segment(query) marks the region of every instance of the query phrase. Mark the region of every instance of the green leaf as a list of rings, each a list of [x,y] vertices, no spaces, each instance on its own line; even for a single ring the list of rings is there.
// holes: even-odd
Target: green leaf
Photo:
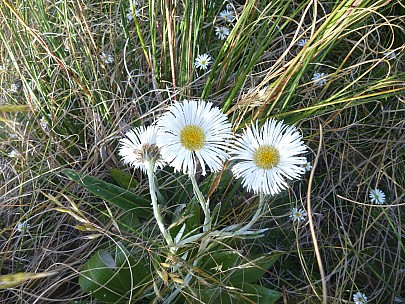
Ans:
[[[152,210],[150,201],[120,187],[90,176],[86,176],[73,170],[69,169],[64,169],[63,173],[72,180],[76,182],[93,194],[101,198],[106,201],[115,205],[125,210],[132,210],[136,212],[136,215],[145,218],[149,218],[152,214]]]
[[[196,303],[210,303],[233,304],[272,304],[280,298],[282,294],[278,292],[259,285],[249,284],[236,284],[233,286],[229,286],[221,288],[207,289],[193,289],[193,290],[200,302],[193,302]]]
[[[115,273],[115,265],[111,265],[112,257],[106,250],[100,250],[95,253],[85,265],[81,271],[79,278],[79,284],[83,291],[90,294],[96,298],[108,303],[123,303],[125,300],[125,295],[128,291],[120,284],[118,277],[118,273]]]
[[[136,259],[128,254],[129,253],[122,245],[118,244],[116,248],[115,260],[110,253],[103,249],[96,252],[84,266],[79,277],[79,284],[83,291],[89,293],[94,297],[103,302],[110,303],[128,303],[130,295],[133,300],[142,298],[144,291],[150,287],[151,277],[150,272],[146,266],[147,262],[144,258]]]
[[[233,287],[243,290],[243,295],[255,303],[260,304],[270,304],[274,303],[280,298],[282,294],[281,293],[265,287],[259,285],[251,284],[234,284]],[[250,303],[252,302],[247,301],[243,301],[240,303]],[[231,303],[236,303],[234,302],[228,302]]]
[[[216,252],[205,257],[205,262],[203,265],[204,270],[225,284],[248,283],[253,283],[260,279],[277,260],[280,255],[259,255],[252,257],[246,258],[234,251],[227,250],[225,251]]]
[[[229,283],[233,284],[240,283],[253,283],[260,279],[277,260],[279,257],[279,255],[261,255],[254,258],[249,258],[249,260],[241,260],[240,262],[241,264],[237,266],[229,277]]]
[[[113,169],[109,170],[109,173],[116,183],[121,187],[125,189],[132,189],[136,188],[139,184],[139,182],[133,178],[133,176],[125,172],[118,169]]]

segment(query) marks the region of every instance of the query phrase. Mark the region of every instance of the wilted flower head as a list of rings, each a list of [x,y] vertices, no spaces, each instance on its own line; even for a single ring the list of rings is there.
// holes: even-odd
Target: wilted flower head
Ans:
[[[139,168],[145,172],[147,171],[148,167],[151,163],[154,165],[154,169],[163,167],[165,163],[161,156],[159,147],[156,145],[157,130],[156,126],[150,126],[146,128],[142,126],[131,130],[126,133],[124,138],[119,141],[120,146],[119,149],[119,155],[123,158],[123,162],[135,168]]]
[[[204,166],[208,166],[214,173],[222,168],[222,163],[229,157],[226,151],[229,140],[231,136],[231,126],[226,117],[217,107],[213,107],[212,103],[208,102],[193,100],[182,102],[177,102],[169,107],[168,111],[159,119],[157,123],[159,130],[157,140],[158,144],[161,149],[163,158],[177,171],[181,171],[186,174],[191,175],[195,175],[197,168],[197,164],[200,163],[203,175],[207,174]]]
[[[231,159],[236,161],[232,168],[233,173],[237,178],[241,177],[243,186],[247,188],[248,191],[252,190],[256,193],[270,194],[273,195],[288,187],[285,179],[298,179],[306,170],[301,166],[307,162],[306,158],[300,155],[306,151],[306,147],[303,142],[301,135],[294,126],[289,126],[283,123],[283,121],[278,122],[274,119],[268,119],[260,129],[257,121],[249,128],[245,129],[242,135],[237,138],[230,150]]]

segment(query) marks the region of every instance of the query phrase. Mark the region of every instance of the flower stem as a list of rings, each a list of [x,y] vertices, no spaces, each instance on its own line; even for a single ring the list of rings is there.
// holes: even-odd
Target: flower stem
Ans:
[[[265,202],[263,193],[261,192],[260,191],[260,195],[258,208],[256,212],[253,216],[252,218],[247,224],[236,231],[234,233],[235,236],[238,235],[242,234],[251,228],[257,221],[261,216],[263,212],[264,202]]]
[[[203,231],[206,232],[210,230],[211,228],[211,218],[209,206],[208,202],[205,201],[205,199],[198,186],[194,175],[190,175],[190,178],[192,182],[194,193],[197,197],[200,204],[203,210],[204,214],[204,220]]]
[[[151,197],[152,204],[154,216],[158,225],[159,228],[167,244],[168,244],[172,249],[174,244],[171,236],[168,232],[164,226],[162,218],[159,209],[157,201],[157,195],[156,197],[157,190],[155,182],[154,173],[154,166],[155,166],[154,162],[150,162],[148,167],[147,165],[147,172],[149,184],[149,188]]]

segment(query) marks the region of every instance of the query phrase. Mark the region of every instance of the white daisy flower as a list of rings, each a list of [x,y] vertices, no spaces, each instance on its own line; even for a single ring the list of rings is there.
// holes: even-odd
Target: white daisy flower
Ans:
[[[306,220],[307,213],[301,207],[300,209],[296,208],[292,208],[290,217],[293,221],[302,222]]]
[[[146,127],[142,126],[140,127],[134,128],[126,133],[124,138],[119,141],[119,155],[123,158],[123,162],[135,168],[139,168],[145,172],[151,161],[155,162],[155,169],[164,167],[165,163],[161,157],[160,150],[156,143],[157,133],[158,130],[156,126],[152,126]]]
[[[316,86],[321,86],[325,85],[327,81],[326,78],[327,74],[323,73],[320,73],[316,72],[313,77],[312,80]]]
[[[48,121],[46,117],[44,116],[42,116],[40,120],[40,124],[43,129],[46,130],[48,129]]]
[[[15,230],[19,231],[20,232],[28,232],[29,227],[30,229],[30,224],[27,224],[29,223],[25,221],[23,222],[19,222],[16,227]]]
[[[388,60],[391,60],[396,59],[397,55],[396,57],[396,52],[394,51],[388,51],[383,53],[384,57],[387,57]]]
[[[12,151],[8,153],[8,157],[13,158],[15,158],[19,156],[19,154],[16,150],[12,150]]]
[[[162,157],[177,171],[181,171],[186,174],[193,175],[196,173],[198,162],[201,166],[202,174],[206,174],[205,166],[208,166],[212,172],[219,171],[222,167],[222,163],[230,157],[226,151],[229,140],[231,137],[231,125],[228,121],[226,116],[216,107],[212,107],[212,103],[208,102],[193,100],[185,100],[183,103],[177,102],[173,105],[169,107],[168,111],[159,119],[157,123],[159,130],[157,141],[159,147],[161,147]]]
[[[306,173],[307,172],[311,171],[312,167],[312,166],[310,162],[306,162],[306,163],[301,166],[305,169]]]
[[[216,31],[216,35],[217,35],[219,39],[223,40],[227,38],[228,37],[230,32],[228,28],[223,26],[219,27],[218,27],[214,30]]]
[[[375,190],[371,190],[369,194],[370,201],[375,204],[384,204],[385,202],[386,197],[384,192],[378,189],[373,189]]]
[[[220,18],[224,20],[225,22],[229,22],[229,23],[233,21],[234,20],[234,16],[233,11],[231,11],[227,9],[220,12]]]
[[[251,128],[247,128],[239,138],[234,141],[234,146],[231,150],[231,159],[238,161],[232,168],[233,173],[237,178],[241,177],[243,186],[247,188],[248,191],[252,190],[256,193],[270,194],[274,195],[287,188],[287,183],[285,179],[298,179],[306,170],[301,166],[307,162],[306,157],[302,157],[298,156],[306,151],[306,147],[303,142],[301,135],[294,126],[289,126],[283,123],[283,121],[277,122],[275,119],[265,120],[263,127],[259,129],[258,120]]]
[[[210,55],[206,53],[201,55],[200,56],[199,54],[195,60],[195,67],[200,69],[201,70],[207,70],[208,66],[211,62],[212,59]]]
[[[7,71],[6,67],[5,67],[1,65],[0,66],[0,71],[4,72]]]
[[[126,16],[126,18],[128,21],[132,21],[134,17],[133,16],[131,12],[128,12]]]
[[[365,294],[358,292],[356,292],[353,296],[353,300],[355,303],[356,304],[362,304],[367,303],[367,299],[368,300],[366,296],[365,295]]]
[[[112,55],[107,54],[103,52],[102,52],[100,56],[102,61],[103,61],[104,64],[109,64],[114,62],[114,59]]]
[[[18,93],[19,87],[19,85],[17,84],[11,84],[10,89],[8,89],[8,92],[13,93]]]
[[[301,40],[300,38],[297,44],[298,46],[303,47],[308,43],[308,39],[302,38]]]

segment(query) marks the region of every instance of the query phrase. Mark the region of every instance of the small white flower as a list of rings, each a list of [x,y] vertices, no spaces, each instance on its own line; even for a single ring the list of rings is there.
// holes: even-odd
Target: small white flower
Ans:
[[[186,174],[193,175],[196,173],[198,162],[201,166],[203,176],[206,174],[206,165],[210,168],[212,172],[218,171],[222,168],[222,164],[229,156],[226,150],[228,146],[228,142],[231,137],[231,125],[228,121],[226,116],[217,107],[213,107],[212,103],[208,102],[193,100],[181,102],[177,102],[169,107],[168,111],[158,120],[157,124],[159,128],[159,132],[157,138],[158,145],[161,149],[163,158],[177,171],[181,171]]]
[[[218,27],[214,30],[216,31],[216,35],[217,35],[219,39],[223,40],[227,38],[228,37],[230,32],[228,28],[223,26],[219,27]]]
[[[397,58],[396,53],[395,51],[388,51],[383,53],[384,57],[387,57],[388,60],[392,60]]]
[[[103,52],[102,52],[100,56],[102,61],[103,61],[104,64],[109,64],[114,62],[114,59],[112,55],[107,54]]]
[[[368,300],[366,296],[365,295],[365,294],[358,292],[356,292],[353,296],[353,300],[355,303],[356,304],[362,304],[367,303],[367,299]]]
[[[321,86],[325,85],[327,81],[326,78],[327,74],[323,73],[320,73],[316,72],[313,77],[312,80],[316,86]]]
[[[133,12],[128,12],[126,16],[126,17],[129,22],[133,20],[134,18],[133,14],[131,13]],[[140,13],[139,9],[135,9],[135,16],[139,18],[140,17]]]
[[[15,133],[9,133],[9,137],[12,139],[16,139],[17,138],[17,134]]]
[[[8,92],[13,93],[18,93],[19,87],[19,85],[17,84],[11,84],[10,89],[9,88]]]
[[[5,66],[0,65],[0,72],[4,72],[8,70],[4,67]]]
[[[126,16],[126,18],[128,21],[132,21],[134,17],[133,16],[131,12],[128,12]]]
[[[231,159],[238,161],[232,168],[233,173],[237,178],[241,177],[243,186],[255,193],[261,192],[266,195],[269,194],[273,195],[278,193],[287,188],[287,184],[286,179],[298,179],[306,170],[301,166],[307,162],[306,157],[297,156],[306,151],[306,147],[303,142],[301,135],[294,126],[289,126],[283,123],[283,121],[278,122],[274,119],[267,119],[260,129],[258,125],[258,121],[249,128],[245,129],[242,135],[234,141],[234,145],[230,148]]]
[[[208,66],[211,62],[212,59],[210,55],[206,53],[201,55],[200,56],[199,54],[195,60],[195,67],[200,69],[201,70],[207,70]]]
[[[124,138],[119,141],[120,146],[119,149],[119,155],[123,158],[123,162],[135,168],[139,168],[145,172],[147,171],[147,168],[151,162],[155,163],[154,169],[163,167],[165,163],[161,157],[160,150],[156,142],[158,128],[155,126],[150,126],[146,128],[142,126],[131,130],[126,133]]]
[[[306,173],[307,172],[311,171],[312,167],[311,163],[309,162],[306,163],[301,166],[305,169]]]
[[[18,157],[19,153],[15,150],[12,150],[12,151],[8,153],[8,157],[13,158],[14,158]]]
[[[384,204],[386,199],[385,194],[384,192],[378,189],[373,189],[375,190],[371,190],[369,194],[370,201],[375,204]]]
[[[225,22],[229,22],[229,23],[233,21],[234,20],[234,16],[233,11],[231,11],[227,9],[220,12],[220,18],[224,20]]]
[[[302,222],[306,220],[307,213],[301,207],[300,209],[296,208],[292,208],[290,217],[293,221]]]
[[[46,117],[42,116],[40,119],[40,124],[43,129],[46,130],[48,129],[48,119],[47,121]]]
[[[298,46],[303,47],[308,43],[308,39],[302,38],[303,39],[299,39],[298,44],[297,42]]]
[[[20,232],[28,232],[29,227],[30,229],[30,224],[27,224],[29,223],[25,221],[23,222],[19,222],[16,227],[15,230],[19,231]]]

